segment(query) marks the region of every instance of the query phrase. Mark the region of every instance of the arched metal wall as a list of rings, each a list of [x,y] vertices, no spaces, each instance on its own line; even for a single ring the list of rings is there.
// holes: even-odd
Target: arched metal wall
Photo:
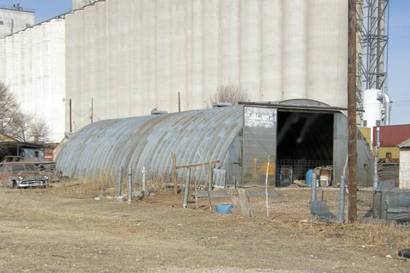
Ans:
[[[126,169],[131,167],[134,173],[141,173],[143,167],[152,174],[157,175],[170,174],[172,166],[171,155],[175,152],[178,165],[184,164],[206,162],[210,160],[220,160],[222,165],[227,163],[229,149],[242,128],[242,107],[238,106],[161,115],[101,121],[85,127],[68,140],[60,152],[57,159],[57,170],[62,172],[64,176],[75,177],[95,177],[113,174],[122,168]],[[206,179],[206,170],[198,168],[192,174],[198,179]]]

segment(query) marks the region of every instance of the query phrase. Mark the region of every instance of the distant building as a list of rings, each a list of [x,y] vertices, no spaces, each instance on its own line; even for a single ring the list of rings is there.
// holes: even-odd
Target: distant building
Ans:
[[[65,24],[63,18],[55,18],[48,21],[38,24],[12,35],[0,38],[0,81],[6,85],[11,93],[15,96],[21,108],[22,112],[31,116],[36,120],[41,120],[45,122],[49,129],[49,138],[51,142],[60,142],[64,135],[65,126],[64,122],[65,112]]]
[[[97,0],[72,0],[72,9],[74,10],[80,8],[81,8],[94,2],[99,1]]]
[[[405,141],[398,145],[398,146],[400,150],[400,164],[399,183],[399,187],[402,189],[410,189],[410,138]]]
[[[20,141],[12,137],[5,135],[0,134],[0,162],[9,157],[17,157],[21,159],[30,161],[34,160],[39,161],[44,161],[44,145],[40,144],[29,143]]]
[[[373,139],[373,147],[377,146],[377,128],[379,128],[379,159],[385,159],[393,161],[399,161],[400,157],[399,149],[398,145],[404,141],[410,138],[410,124],[405,124],[403,125],[393,125],[373,127],[373,135],[375,136]]]
[[[35,15],[34,11],[30,11],[23,9],[20,5],[16,4],[9,8],[0,8],[0,39],[6,36],[24,29],[31,26],[35,25]]]

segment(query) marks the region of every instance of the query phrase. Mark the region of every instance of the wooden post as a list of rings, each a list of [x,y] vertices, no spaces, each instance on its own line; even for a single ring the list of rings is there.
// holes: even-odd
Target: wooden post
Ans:
[[[357,145],[356,140],[357,136],[356,111],[356,105],[357,101],[356,96],[356,68],[357,64],[356,59],[356,43],[357,27],[356,0],[349,0],[348,12],[348,91],[348,165],[349,169],[348,180],[349,197],[348,212],[348,219],[351,224],[357,220],[357,175],[356,177],[357,169]]]
[[[194,183],[195,190],[194,188],[195,192],[195,208],[197,209],[199,208],[198,199],[198,188],[197,181],[195,178]]]
[[[246,190],[244,189],[238,189],[239,198],[241,214],[244,217],[248,217],[246,218],[252,217],[252,215],[249,203],[249,197]]]
[[[177,177],[176,159],[176,157],[175,153],[172,153],[172,177],[174,188],[174,194],[178,194]]]
[[[213,211],[212,206],[211,196],[212,188],[213,173],[212,168],[213,168],[212,164],[213,165],[212,161],[209,162],[208,179],[208,192],[207,190],[209,205],[211,213]]]
[[[213,184],[213,165],[212,161],[209,161],[209,169],[208,184],[208,191],[211,192],[213,187],[212,182]]]
[[[269,203],[269,200],[268,185],[269,170],[270,164],[270,160],[268,160],[266,171],[265,184],[265,194],[266,210],[267,215],[268,219],[270,215]]]
[[[188,178],[185,183],[184,193],[183,204],[183,208],[188,208],[189,191],[190,186],[191,172],[191,168],[189,168],[189,171]]]

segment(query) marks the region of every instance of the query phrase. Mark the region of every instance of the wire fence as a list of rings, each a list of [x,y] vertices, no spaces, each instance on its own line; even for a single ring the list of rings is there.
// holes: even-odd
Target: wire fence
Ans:
[[[311,160],[297,159],[293,160],[287,159],[283,159],[281,160],[277,160],[277,180],[279,184],[283,184],[281,180],[281,175],[283,180],[283,174],[285,169],[292,172],[292,182],[295,180],[305,180],[306,177],[306,173],[309,169],[313,169],[317,167],[332,166],[333,162],[328,160]]]

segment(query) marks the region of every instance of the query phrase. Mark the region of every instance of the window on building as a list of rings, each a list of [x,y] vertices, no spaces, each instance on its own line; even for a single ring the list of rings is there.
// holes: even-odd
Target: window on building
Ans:
[[[0,25],[4,25],[4,21],[2,20],[0,20]]]

